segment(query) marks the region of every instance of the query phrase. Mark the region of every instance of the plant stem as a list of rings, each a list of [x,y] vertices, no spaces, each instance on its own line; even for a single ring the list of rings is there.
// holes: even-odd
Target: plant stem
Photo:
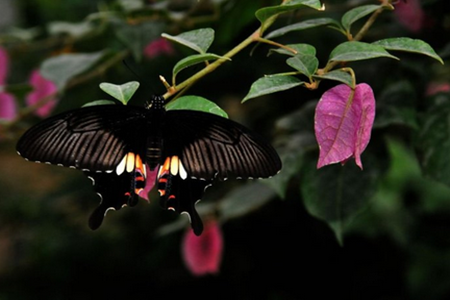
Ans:
[[[381,7],[374,11],[372,14],[363,26],[355,36],[353,39],[355,41],[360,41],[365,35],[369,29],[373,24],[380,14],[386,9],[394,9],[392,5],[386,0],[384,0]]]
[[[373,24],[380,14],[386,9],[394,9],[392,5],[390,4],[388,0],[383,0],[381,7],[376,10],[372,14],[363,26],[355,36],[352,40],[353,41],[360,41],[366,34],[369,29]],[[330,62],[323,68],[323,73],[327,73],[328,72],[341,63],[340,61],[332,61],[334,62]]]
[[[294,49],[285,45],[275,42],[274,41],[263,38],[258,38],[257,41],[260,42],[276,46],[280,48],[282,48],[288,51],[294,53],[292,54],[297,54],[297,51]]]
[[[174,88],[166,92],[163,96],[166,99],[172,96],[181,90],[192,84],[206,75],[212,72],[217,68],[224,63],[228,61],[235,55],[243,49],[253,42],[258,40],[260,37],[260,27],[257,30],[243,41],[220,58],[207,66],[189,78],[175,86]]]

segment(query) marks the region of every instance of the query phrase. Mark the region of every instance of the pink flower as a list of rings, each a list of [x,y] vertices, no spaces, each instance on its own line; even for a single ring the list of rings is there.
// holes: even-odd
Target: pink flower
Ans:
[[[158,38],[147,45],[144,50],[144,54],[147,58],[151,59],[163,54],[170,55],[174,54],[174,50],[171,43],[169,43],[166,39],[162,38]]]
[[[53,97],[45,104],[39,108],[35,111],[36,115],[41,117],[45,117],[49,115],[55,106],[57,102],[56,94],[57,90],[56,86],[53,82],[42,77],[38,70],[34,70],[31,74],[29,81],[34,90],[27,95],[26,100],[27,105],[33,105],[35,104],[44,98],[51,96]]]
[[[339,85],[325,92],[317,105],[315,115],[315,132],[317,141],[320,149],[320,153],[317,168],[320,168],[326,165],[340,162],[345,163],[351,156],[355,157],[356,164],[362,169],[361,155],[369,143],[375,115],[375,100],[373,92],[369,85],[363,83],[356,86],[353,95],[350,87],[344,84]]]
[[[15,100],[14,96],[8,93],[4,92],[0,92],[0,119],[9,120],[10,120],[14,119],[17,113],[17,109]]]
[[[208,274],[218,274],[222,257],[223,247],[223,239],[221,230],[217,221],[215,220],[210,220],[205,223],[204,231],[201,236],[196,236],[192,230],[188,229],[185,234],[182,244],[182,253],[185,264],[191,273],[196,276],[200,276]]]
[[[422,28],[424,24],[425,14],[421,7],[420,0],[408,0],[406,1],[399,1],[395,6],[395,11],[394,11],[398,21],[405,27],[411,31],[415,33],[419,32]]]
[[[4,85],[5,84],[7,75],[9,71],[9,57],[7,51],[2,47],[0,47],[0,85]]]
[[[0,119],[11,120],[15,117],[17,113],[17,109],[15,99],[13,95],[3,91],[3,87],[1,86],[5,85],[7,76],[9,71],[9,57],[7,51],[2,47],[0,47],[0,105]]]
[[[144,199],[148,201],[149,201],[148,194],[154,186],[156,181],[157,174],[158,172],[159,166],[157,166],[152,172],[148,166],[147,164],[146,167],[146,172],[147,176],[146,181],[145,188],[139,192],[139,196]]]
[[[427,87],[426,94],[427,96],[431,96],[436,94],[440,92],[450,92],[450,84],[448,83],[443,83],[431,82]]]

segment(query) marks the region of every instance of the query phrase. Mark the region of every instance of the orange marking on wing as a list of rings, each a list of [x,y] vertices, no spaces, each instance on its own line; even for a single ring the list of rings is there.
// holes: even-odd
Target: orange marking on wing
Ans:
[[[142,160],[139,155],[136,155],[135,160],[135,165],[137,169],[141,170],[143,169],[143,165]]]
[[[170,165],[170,161],[171,161],[170,157],[167,157],[164,163],[162,168],[164,169],[162,170],[169,170]]]

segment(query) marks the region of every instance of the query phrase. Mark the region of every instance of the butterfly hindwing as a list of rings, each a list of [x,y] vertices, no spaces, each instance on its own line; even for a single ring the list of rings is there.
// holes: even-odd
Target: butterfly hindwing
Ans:
[[[181,169],[176,170],[171,166],[174,164],[182,165],[179,161],[177,155],[166,159],[164,164],[160,168],[157,179],[158,183],[158,189],[160,196],[160,204],[162,208],[174,211],[180,214],[187,213],[193,230],[196,235],[200,235],[203,230],[203,225],[200,217],[195,208],[196,203],[201,200],[205,189],[211,184],[211,181],[199,180],[184,176],[180,170]]]
[[[140,139],[137,133],[144,129],[146,109],[137,107],[117,105],[104,105],[87,107],[63,113],[50,118],[32,127],[22,136],[17,145],[17,150],[21,156],[29,160],[37,162],[43,162],[90,171],[111,171],[120,161],[127,151],[145,152],[145,139]]]
[[[265,178],[275,175],[281,168],[281,161],[272,146],[261,137],[240,124],[233,121],[213,114],[196,111],[182,110],[171,110],[166,113],[164,128],[164,157],[177,155],[183,163],[189,176],[206,180],[218,179],[224,180],[231,176],[239,178]]]
[[[118,166],[115,171],[111,173],[85,172],[85,175],[92,179],[95,190],[101,199],[100,205],[97,207],[91,215],[89,221],[89,227],[94,230],[98,228],[102,223],[104,217],[109,209],[118,210],[125,206],[134,206],[137,204],[140,191],[144,189],[146,182],[146,175],[145,166],[142,162],[140,156],[130,152],[125,155],[121,162],[124,162],[123,166]]]

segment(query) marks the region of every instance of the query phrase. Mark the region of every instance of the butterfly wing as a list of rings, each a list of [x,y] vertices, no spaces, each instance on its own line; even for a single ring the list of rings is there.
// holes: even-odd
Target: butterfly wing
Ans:
[[[281,168],[281,161],[274,148],[261,137],[240,124],[222,117],[203,112],[186,110],[167,111],[163,129],[164,143],[163,152],[164,163],[160,169],[158,177],[158,189],[160,193],[160,203],[163,208],[173,210],[179,213],[186,213],[190,216],[191,225],[196,235],[200,235],[203,229],[202,221],[195,208],[195,204],[201,199],[205,189],[210,185],[215,178],[224,180],[231,176],[242,178],[265,178],[275,175]]]
[[[112,171],[130,150],[145,157],[145,138],[141,138],[138,133],[145,129],[145,119],[146,109],[137,107],[118,105],[104,105],[81,108],[60,114],[46,120],[30,128],[20,139],[17,145],[17,150],[20,155],[29,160],[37,162],[42,162],[80,169],[87,171]]]
[[[198,237],[203,231],[203,225],[200,217],[195,208],[195,205],[201,198],[205,189],[211,184],[211,181],[207,181],[188,178],[182,178],[179,173],[177,175],[173,175],[171,169],[174,160],[178,161],[177,156],[166,159],[165,163],[160,168],[157,179],[158,183],[158,189],[160,196],[160,204],[162,208],[175,211],[175,212],[188,214],[192,229]]]
[[[138,194],[145,188],[146,182],[146,175],[145,166],[139,156],[130,152],[123,159],[124,163],[122,171],[121,173],[119,169],[112,173],[100,172],[84,172],[93,182],[94,188],[101,199],[100,205],[94,210],[89,219],[89,227],[93,230],[97,229],[102,224],[104,217],[110,209],[118,210],[125,206],[135,206],[138,201]]]
[[[178,156],[188,175],[197,179],[211,180],[216,177],[223,181],[231,176],[239,178],[266,178],[275,175],[281,168],[281,160],[272,146],[257,134],[240,124],[228,119],[215,115],[199,111],[181,110],[171,110],[166,113],[164,128],[164,146],[163,157]]]

